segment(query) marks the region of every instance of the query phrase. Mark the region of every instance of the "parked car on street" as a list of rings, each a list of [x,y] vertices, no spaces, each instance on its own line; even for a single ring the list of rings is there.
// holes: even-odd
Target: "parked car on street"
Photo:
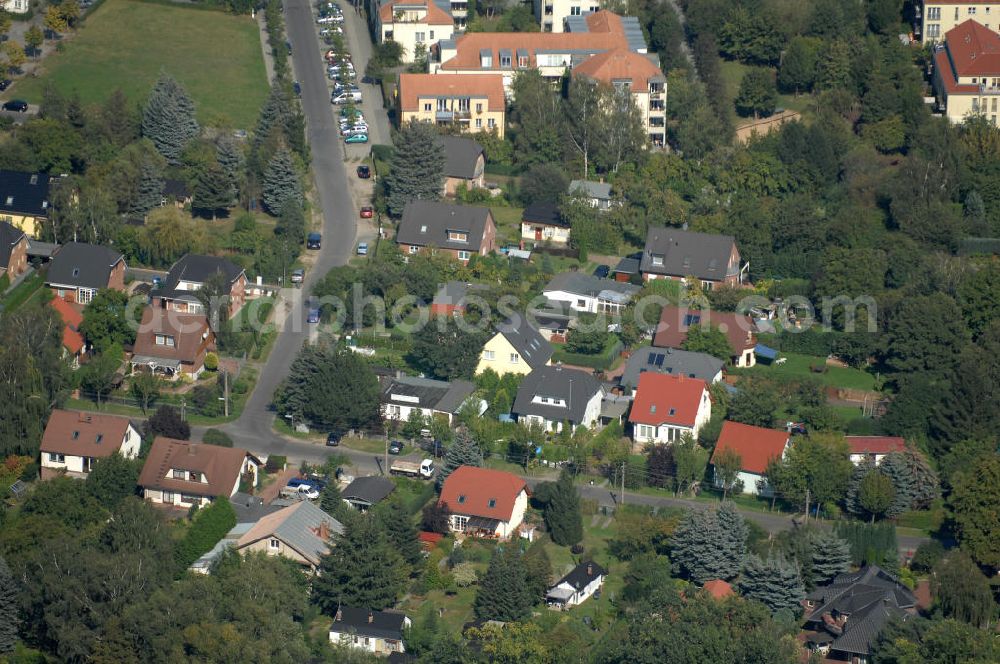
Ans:
[[[307,249],[320,249],[321,245],[322,237],[320,233],[317,232],[313,232],[308,234],[307,241]]]
[[[345,138],[345,142],[349,144],[364,143],[368,142],[368,134],[354,134]]]
[[[315,297],[310,297],[308,301],[308,311],[307,322],[311,324],[316,324],[320,322],[320,309],[318,301]]]
[[[362,95],[360,91],[345,91],[340,93],[335,94],[332,99],[332,103],[338,105],[345,104],[352,102],[357,104],[362,102]]]
[[[373,206],[362,206],[360,210],[360,218],[373,218]]]
[[[3,110],[9,111],[20,112],[22,113],[27,112],[29,106],[27,102],[22,100],[15,100],[6,101],[2,106]]]
[[[395,455],[399,455],[403,450],[405,446],[403,442],[398,440],[394,440],[390,442],[388,450],[389,454]]]
[[[371,171],[369,165],[359,165],[357,168],[357,176],[362,179],[369,179],[371,176]]]
[[[342,433],[338,431],[334,431],[327,434],[326,445],[334,447],[339,446],[342,438]]]
[[[13,82],[9,79],[4,79],[0,80],[0,91],[5,91],[12,83]]]
[[[291,283],[303,283],[304,278],[305,269],[299,268],[292,271],[291,276]]]
[[[362,256],[366,256],[368,252],[368,245],[365,241],[358,244],[357,251],[357,255]]]

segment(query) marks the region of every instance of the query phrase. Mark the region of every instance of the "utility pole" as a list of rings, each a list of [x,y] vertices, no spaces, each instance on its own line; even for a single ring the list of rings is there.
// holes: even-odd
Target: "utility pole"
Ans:
[[[224,394],[223,398],[224,402],[224,416],[228,419],[229,413],[229,394],[228,375],[228,371],[223,371],[224,385]]]
[[[182,420],[186,420],[186,399],[182,397],[181,404],[181,418]]]
[[[621,478],[621,497],[620,501],[622,508],[625,503],[625,481],[626,463],[624,460],[622,463]]]
[[[808,522],[809,518],[810,494],[809,488],[806,489],[805,516],[805,521]]]

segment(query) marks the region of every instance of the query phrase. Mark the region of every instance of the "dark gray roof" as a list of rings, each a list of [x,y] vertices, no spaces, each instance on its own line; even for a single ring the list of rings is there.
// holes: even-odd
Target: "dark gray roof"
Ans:
[[[6,221],[0,221],[0,268],[6,268],[9,263],[10,257],[14,248],[25,236],[24,232],[16,228]]]
[[[175,263],[169,271],[164,283],[164,290],[174,290],[181,280],[197,283],[203,283],[210,278],[213,274],[221,272],[226,279],[227,283],[232,284],[244,273],[243,269],[225,258],[213,256],[187,254]]]
[[[629,391],[637,387],[640,374],[646,371],[698,378],[710,384],[722,369],[724,365],[724,361],[707,354],[676,349],[655,348],[651,346],[643,346],[634,350],[630,356],[620,380],[620,385]]]
[[[897,578],[875,565],[869,565],[858,571],[837,576],[828,585],[820,587],[809,593],[806,597],[819,605],[806,617],[806,622],[831,632],[836,637],[831,645],[831,650],[864,655],[870,654],[870,647],[887,621],[893,617],[907,615],[906,610],[915,608],[917,603],[914,594],[899,582]],[[831,630],[823,620],[824,615],[848,617],[841,630]]]
[[[439,142],[443,145],[445,157],[444,175],[448,177],[470,179],[476,176],[476,166],[479,158],[484,152],[483,147],[472,139],[453,136],[439,136]]]
[[[721,281],[729,274],[729,260],[734,244],[733,236],[700,233],[692,232],[670,227],[651,227],[648,232],[640,267],[641,272],[683,277],[690,276],[708,280]],[[662,265],[653,265],[653,256],[662,256]],[[739,270],[738,263],[733,273]]]
[[[628,257],[621,259],[612,271],[614,273],[618,273],[631,275],[639,273],[640,265],[639,259]]]
[[[282,506],[274,505],[265,505],[260,497],[241,492],[236,492],[229,499],[237,516],[237,523],[255,523],[261,518],[279,510]]]
[[[59,245],[54,243],[41,242],[34,239],[29,239],[28,248],[27,252],[29,257],[36,257],[44,259],[51,259],[59,249]]]
[[[162,195],[174,197],[177,201],[183,201],[190,196],[187,184],[184,180],[168,178],[164,180],[163,187],[161,191]]]
[[[557,204],[549,202],[535,202],[526,207],[522,213],[522,220],[531,223],[539,223],[549,225],[564,227],[569,227],[569,223],[565,221],[561,215]]]
[[[456,281],[449,281],[442,285],[436,293],[433,299],[433,304],[440,305],[455,305],[461,302],[467,296],[469,291],[483,291],[488,289],[486,285]]]
[[[425,408],[447,413],[455,413],[476,388],[470,381],[458,380],[451,382],[406,376],[387,380],[382,393],[382,402]]]
[[[108,247],[82,243],[69,243],[61,247],[49,265],[46,284],[98,289],[108,287],[112,268],[120,261],[124,260],[122,254]]]
[[[571,195],[579,195],[600,200],[611,200],[611,185],[607,183],[576,179],[571,181],[567,191]]]
[[[565,272],[555,275],[543,289],[543,294],[547,292],[560,291],[587,297],[601,297],[605,299],[616,301],[626,301],[639,291],[641,287],[628,283],[599,278],[589,273],[578,272]]]
[[[602,390],[601,384],[590,374],[582,371],[555,366],[545,366],[534,370],[523,379],[518,389],[512,412],[518,416],[534,415],[552,421],[568,420],[574,424],[579,424],[585,415],[587,404],[594,395]],[[533,402],[536,396],[552,401],[563,402],[565,406]]]
[[[549,360],[554,352],[550,343],[522,316],[515,314],[514,316],[498,326],[498,333],[502,334],[524,360],[533,368],[543,367]]]
[[[358,477],[348,485],[342,492],[342,498],[349,500],[355,500],[374,505],[387,497],[395,488],[395,484],[387,478],[376,476]]]
[[[607,575],[607,570],[595,562],[582,562],[556,583],[556,585],[566,583],[579,590],[585,587],[599,577]]]
[[[372,611],[366,608],[340,607],[336,616],[330,628],[331,632],[356,634],[362,636],[400,640],[402,639],[406,616],[404,614],[390,611]]]
[[[284,508],[287,512],[287,516],[281,519],[273,530],[273,534],[314,564],[318,564],[321,556],[329,552],[330,545],[322,538],[317,533],[322,523],[326,522],[331,534],[342,534],[344,529],[342,524],[310,501],[303,501],[299,504]]]
[[[431,246],[440,248],[478,252],[483,239],[487,221],[490,217],[490,210],[484,207],[456,205],[431,201],[418,200],[407,203],[398,227],[396,239],[397,243],[418,246]],[[468,242],[448,240],[448,232],[453,230],[468,233]]]
[[[39,217],[47,216],[50,179],[50,175],[4,170],[0,170],[0,212],[6,212]]]

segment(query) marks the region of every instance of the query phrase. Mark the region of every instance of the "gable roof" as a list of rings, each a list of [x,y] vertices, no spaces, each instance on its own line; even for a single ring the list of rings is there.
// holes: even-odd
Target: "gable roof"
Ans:
[[[549,202],[536,202],[527,206],[522,213],[522,221],[524,222],[569,228],[569,223],[562,216],[558,204]]]
[[[507,521],[511,519],[517,497],[528,488],[525,481],[513,474],[501,471],[468,466],[461,466],[448,476],[443,485],[438,504],[446,504],[451,513]]]
[[[1000,35],[973,19],[969,19],[949,30],[945,35],[945,43],[951,70],[956,76],[963,77],[1000,74]]]
[[[648,231],[644,249],[640,263],[640,271],[644,273],[660,274],[681,277],[692,276],[700,279],[720,281],[730,274],[730,258],[735,247],[735,241],[733,236],[693,232],[671,227],[651,227]],[[662,265],[653,265],[653,256],[662,257]],[[732,272],[739,271],[738,260]]]
[[[739,454],[742,462],[742,470],[758,474],[764,474],[768,463],[773,459],[780,459],[790,439],[790,434],[784,431],[748,425],[727,420],[723,424],[711,461],[713,464],[722,450],[731,450]]]
[[[451,382],[406,376],[401,376],[387,380],[381,396],[383,403],[397,403],[402,405],[419,407],[447,413],[455,413],[475,389],[475,385],[466,380],[456,380]]]
[[[656,348],[647,345],[634,349],[628,359],[620,380],[620,385],[627,390],[632,390],[637,386],[640,375],[647,372],[686,376],[690,378],[697,378],[711,384],[724,366],[724,361],[704,353],[668,348]]]
[[[658,66],[647,56],[624,48],[620,48],[598,54],[588,59],[573,69],[573,75],[584,75],[594,80],[609,84],[626,81],[630,81],[632,92],[648,92],[650,82],[665,82],[665,76]]]
[[[599,577],[607,575],[607,570],[595,562],[590,561],[580,563],[555,584],[557,586],[566,584],[577,590],[583,589],[593,581]]]
[[[33,173],[5,170],[0,170],[0,211],[10,213],[40,217],[47,216],[49,206],[48,201],[50,180],[50,176],[42,173]]]
[[[74,242],[62,246],[55,255],[48,267],[46,283],[52,286],[65,286],[98,289],[108,287],[113,268],[120,262],[124,262],[124,256],[119,252],[105,246]]]
[[[654,373],[642,373],[639,378],[636,394],[629,416],[629,422],[657,426],[668,424],[687,427],[694,427],[703,395],[707,388],[705,381],[685,377]]]
[[[640,291],[641,287],[628,283],[602,279],[588,273],[575,271],[557,273],[543,289],[543,294],[550,292],[561,291],[576,295],[591,297],[596,297],[622,303],[627,302],[632,296]]]
[[[227,448],[214,445],[195,443],[157,436],[154,440],[141,472],[138,483],[140,487],[209,497],[232,496],[238,484],[244,460],[250,458],[260,463],[250,452],[241,448]],[[172,468],[202,473],[207,482],[196,482],[168,477]]]
[[[49,302],[50,306],[57,311],[64,323],[62,333],[62,345],[70,354],[75,355],[81,352],[85,346],[85,340],[79,331],[79,327],[83,319],[81,313],[71,304],[62,298],[54,297]]]
[[[404,9],[426,9],[426,15],[414,22],[432,25],[445,25],[452,26],[454,22],[451,16],[439,7],[431,0],[392,0],[382,5],[379,9],[379,19],[384,24],[390,24],[395,22],[395,8]]]
[[[476,176],[476,167],[479,159],[484,153],[483,147],[472,139],[454,136],[446,136],[442,135],[437,138],[444,148],[445,160],[444,174],[446,177],[470,179]]]
[[[600,200],[611,200],[611,185],[607,183],[587,180],[575,179],[570,182],[567,192],[571,195],[581,195],[588,198],[594,198]],[[583,64],[586,64],[601,56],[595,56]],[[580,65],[577,70],[584,66]]]
[[[845,438],[849,446],[850,454],[888,454],[894,452],[906,451],[906,443],[904,437],[886,436],[846,436]]]
[[[687,336],[688,329],[696,324],[723,330],[735,355],[756,347],[755,325],[751,317],[730,312],[705,311],[670,305],[663,307],[653,340],[653,345],[662,348],[681,348]]]
[[[368,503],[374,505],[386,498],[394,491],[395,485],[392,481],[384,477],[376,476],[356,477],[341,493],[342,497]]]
[[[329,552],[331,546],[327,538],[321,537],[321,524],[325,523],[328,530],[327,536],[344,533],[342,524],[309,501],[301,501],[262,518],[238,540],[237,547],[241,548],[263,539],[273,537],[277,538],[296,551],[314,565],[318,565],[321,556]]]
[[[543,367],[550,359],[554,351],[550,343],[522,316],[516,314],[497,327],[497,333],[503,336],[523,359],[533,368]]]
[[[581,423],[586,413],[587,405],[594,395],[602,391],[602,386],[591,374],[583,371],[555,366],[542,366],[531,371],[521,382],[518,388],[512,409],[513,413],[519,416],[533,415],[552,421],[568,420],[575,424]],[[563,402],[565,406],[533,402],[535,396]]]
[[[26,240],[26,235],[24,232],[5,221],[0,220],[0,269],[6,269],[10,261],[11,254],[19,243]]]
[[[404,73],[400,74],[398,87],[400,107],[402,111],[419,111],[421,98],[440,97],[460,97],[476,99],[486,98],[489,111],[505,111],[505,96],[503,84],[503,76],[499,74],[468,74],[458,78],[429,74],[412,74]]]
[[[101,458],[110,456],[120,450],[126,434],[131,424],[129,418],[100,414],[79,412],[58,409],[51,411],[40,445],[40,452],[52,452],[76,456],[84,456]]]
[[[430,246],[453,250],[478,251],[481,247],[487,225],[491,215],[489,208],[475,206],[455,205],[433,201],[418,200],[407,203],[397,230],[396,243],[425,247]],[[450,240],[447,233],[452,230],[466,232],[469,238],[467,242]]]
[[[406,619],[404,614],[392,611],[373,611],[366,608],[357,608],[342,606],[338,610],[334,620],[330,627],[330,632],[343,633],[352,633],[362,636],[402,640]]]
[[[203,284],[216,273],[221,273],[228,284],[232,284],[245,274],[245,270],[224,257],[192,254],[187,254],[177,261],[171,268],[164,282],[163,289],[168,291],[176,289],[180,281]]]
[[[148,305],[144,310],[134,345],[134,357],[143,356],[160,359],[169,359],[187,363],[194,363],[198,358],[202,340],[205,335],[212,336],[207,317],[201,314],[185,313]],[[155,344],[157,334],[171,336],[175,339],[173,346]]]

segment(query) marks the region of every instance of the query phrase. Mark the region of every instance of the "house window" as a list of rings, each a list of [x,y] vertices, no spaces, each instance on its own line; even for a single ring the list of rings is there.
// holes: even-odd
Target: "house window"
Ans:
[[[941,12],[941,7],[932,7],[927,10],[927,16],[928,20],[940,20]]]
[[[487,361],[493,361],[495,358],[495,352],[491,350],[483,350],[483,359]]]
[[[968,13],[971,17],[971,15],[975,15],[977,11],[976,7],[969,7],[968,9]]]
[[[488,503],[488,507],[493,508],[497,507],[496,506],[496,499],[490,499]]]
[[[429,39],[433,41],[435,36],[434,35],[434,31],[432,30],[430,31],[429,32]]]
[[[501,54],[500,59],[500,68],[510,68],[512,63],[512,57],[509,55],[505,55]]]
[[[652,265],[657,266],[663,266],[664,262],[664,255],[657,255],[655,254],[651,256],[651,261]]]
[[[477,103],[476,106],[476,113],[482,113],[483,111],[483,104],[481,103]]]
[[[714,282],[710,281],[702,281],[701,284],[703,290],[706,291],[712,291],[714,288]]]
[[[496,122],[493,118],[489,118],[487,121],[487,125],[489,128],[493,128],[496,126]]]
[[[577,6],[575,6],[570,8],[570,15],[573,16],[580,16],[581,14],[581,7]]]
[[[415,254],[419,251],[419,247],[414,245],[410,245],[408,250],[410,254]]]
[[[191,504],[197,504],[201,502],[201,497],[197,496],[185,494],[181,494],[181,502]]]
[[[481,128],[482,126],[482,119],[480,118],[476,118],[475,121],[475,127],[477,128]]]
[[[518,68],[529,68],[529,57],[525,55],[518,55]]]
[[[510,356],[510,360],[509,360],[511,364],[515,364],[519,363],[519,355],[516,353],[511,353]]]
[[[201,473],[195,472],[190,472],[188,476],[188,480],[190,481],[197,482],[201,482]]]
[[[578,299],[576,305],[579,308],[586,308],[587,304],[586,300],[584,299]]]
[[[458,502],[460,504],[464,504],[466,500],[466,496],[464,494],[460,494],[462,495],[459,495]]]
[[[651,439],[655,437],[655,431],[653,426],[641,424],[638,427],[638,433],[639,437]]]
[[[416,43],[423,43],[425,40],[425,33],[423,32],[416,32],[415,35],[415,39]]]
[[[65,463],[65,454],[59,453],[48,453],[48,461],[55,463]]]
[[[465,261],[469,261],[471,254],[467,251],[458,251],[457,256],[458,260]]]
[[[82,288],[78,290],[78,303],[84,305],[88,304],[92,301],[96,291],[93,289]]]
[[[461,532],[465,532],[468,526],[469,517],[465,516],[457,515],[452,518],[454,519],[453,524],[454,530]]]
[[[432,104],[430,103],[425,103],[424,106],[424,111],[426,112],[430,112],[432,109]]]
[[[927,37],[932,38],[938,38],[940,35],[940,25],[935,23],[936,24],[928,24],[927,29]]]
[[[269,549],[274,550],[280,549],[280,541],[276,538],[270,538],[269,543]]]
[[[468,233],[457,231],[448,231],[448,240],[456,242],[468,242]]]
[[[175,496],[174,492],[164,491],[162,493],[161,502],[166,503],[173,504],[174,502]]]

